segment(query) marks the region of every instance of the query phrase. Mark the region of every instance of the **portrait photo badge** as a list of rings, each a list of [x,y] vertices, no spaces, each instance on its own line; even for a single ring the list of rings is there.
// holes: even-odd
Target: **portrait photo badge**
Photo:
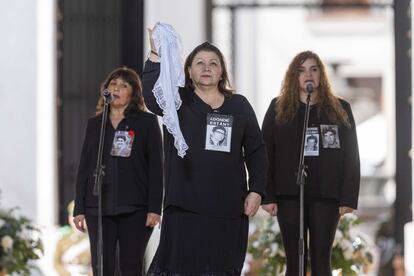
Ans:
[[[231,140],[233,121],[233,116],[229,115],[217,114],[207,114],[207,122],[205,142],[205,149],[208,150],[213,151],[230,152],[231,148]]]
[[[128,130],[130,131],[116,131],[115,133],[113,142],[111,150],[111,154],[112,156],[121,157],[129,157],[131,153],[135,134],[133,130]]]
[[[338,149],[340,149],[340,142],[338,126],[336,125],[320,125],[322,138],[323,148]]]
[[[304,149],[304,156],[319,156],[319,137],[318,128],[316,127],[308,127],[306,133]]]

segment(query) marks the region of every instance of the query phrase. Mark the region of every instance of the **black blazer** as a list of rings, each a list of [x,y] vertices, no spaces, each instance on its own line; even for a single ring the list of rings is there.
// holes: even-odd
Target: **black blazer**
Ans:
[[[356,209],[358,204],[358,199],[360,180],[360,163],[355,124],[350,105],[345,101],[340,99],[340,102],[347,113],[351,124],[351,128],[344,126],[338,126],[341,145],[341,149],[320,148],[316,169],[314,180],[318,185],[316,197],[323,199],[333,199],[337,200],[339,205],[350,207]],[[300,147],[302,134],[301,129],[303,125],[304,118],[297,113],[294,119],[290,123],[283,125],[277,125],[275,121],[276,112],[275,107],[276,99],[273,99],[266,113],[263,123],[262,130],[267,149],[269,162],[269,166],[266,189],[267,195],[265,203],[276,203],[279,198],[287,196],[299,196],[299,188],[296,182],[296,173],[299,162]],[[324,114],[320,114],[319,119],[319,124],[333,125]]]
[[[161,214],[163,187],[162,148],[161,134],[156,115],[141,111],[126,116],[119,124],[115,131],[108,118],[107,122],[103,156],[103,163],[106,167],[102,190],[103,208],[104,214],[113,215],[144,207],[150,212]],[[97,197],[92,194],[94,183],[94,171],[96,166],[100,131],[102,116],[96,116],[89,119],[84,140],[78,171],[76,187],[76,194],[74,215],[89,213],[95,213],[97,206]],[[115,157],[110,155],[111,148],[116,130],[133,131],[135,135],[130,156],[126,158],[122,157]]]
[[[240,217],[244,209],[244,199],[249,191],[254,191],[264,196],[266,170],[267,164],[265,148],[260,129],[254,112],[246,98],[240,95],[236,95],[226,98],[222,106],[215,110],[201,100],[193,91],[180,88],[179,92],[183,103],[178,111],[180,127],[184,137],[189,147],[184,158],[179,157],[174,146],[174,139],[164,126],[165,176],[165,199],[164,208],[172,205],[205,215],[230,218]],[[205,150],[206,138],[206,119],[208,113],[212,113],[233,116],[233,122],[230,152],[222,152]],[[145,102],[148,108],[157,115],[163,115],[153,95],[152,90],[160,72],[160,64],[146,61],[142,79]],[[249,181],[246,177],[246,166],[249,173]]]

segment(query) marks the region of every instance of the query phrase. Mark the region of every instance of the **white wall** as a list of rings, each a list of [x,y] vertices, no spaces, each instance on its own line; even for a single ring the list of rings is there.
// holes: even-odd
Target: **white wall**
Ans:
[[[3,129],[0,136],[0,144],[2,148],[0,159],[0,188],[2,192],[0,200],[1,207],[9,207],[20,206],[21,213],[34,219],[37,215],[36,180],[36,63],[36,1],[28,0],[20,0],[18,1],[8,1],[7,8],[0,9],[0,34],[2,41],[0,48],[0,74],[1,78],[0,87],[0,124]]]
[[[171,24],[180,35],[181,37],[183,48],[183,61],[192,49],[206,40],[205,29],[205,0],[145,0],[145,22],[144,26],[145,30],[145,34],[147,34],[146,30],[153,27],[158,22]],[[149,49],[148,42],[147,43],[147,49]],[[146,42],[148,37],[145,35]]]
[[[0,188],[2,192],[0,200],[1,206],[7,208],[18,206],[21,208],[21,213],[44,224],[49,224],[55,221],[55,181],[56,171],[55,146],[56,136],[54,123],[55,119],[55,62],[55,19],[54,0],[33,1],[29,0],[22,0],[8,2],[8,8],[0,10],[0,21],[2,42],[0,48],[0,74],[2,78],[0,85],[0,123],[3,127],[0,143],[2,150],[0,161]]]
[[[3,127],[0,142],[2,149],[0,160],[0,188],[2,192],[0,200],[0,208],[20,207],[19,214],[26,216],[35,221],[42,231],[42,237],[45,247],[45,255],[39,264],[43,271],[48,276],[51,268],[53,244],[53,227],[57,220],[56,199],[56,140],[55,79],[56,73],[55,62],[55,0],[21,0],[17,1],[8,1],[6,8],[0,10],[0,33],[2,40],[0,47],[0,73],[1,77],[0,88],[0,123]],[[38,275],[38,271],[31,274]]]
[[[57,112],[56,97],[57,91],[56,80],[57,70],[56,66],[57,62],[56,51],[56,4],[55,0],[39,0],[37,7],[37,58],[36,63],[37,69],[36,74],[37,78],[36,123],[36,135],[37,139],[36,148],[36,168],[37,194],[38,202],[37,206],[39,213],[37,217],[38,223],[45,226],[49,226],[57,224],[58,211],[57,208],[57,136]]]

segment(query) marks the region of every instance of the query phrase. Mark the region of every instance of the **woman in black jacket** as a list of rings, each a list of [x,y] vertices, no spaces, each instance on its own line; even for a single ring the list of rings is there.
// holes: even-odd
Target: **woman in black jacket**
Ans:
[[[299,187],[296,183],[296,172],[298,167],[307,94],[306,85],[314,86],[314,91],[311,95],[309,123],[305,137],[315,137],[312,150],[305,147],[305,161],[307,177],[305,179],[305,216],[304,220],[305,246],[307,238],[306,234],[309,230],[309,247],[312,275],[331,275],[330,261],[332,245],[339,217],[357,208],[360,177],[360,163],[355,124],[350,106],[347,102],[334,96],[331,89],[323,64],[317,54],[309,51],[305,51],[298,54],[292,61],[286,73],[283,83],[280,96],[272,100],[264,119],[262,130],[268,153],[269,165],[267,184],[267,196],[262,207],[273,216],[277,215],[286,252],[287,264],[287,276],[298,275],[299,265],[298,241],[299,237]],[[305,254],[305,261],[307,257],[307,248]]]
[[[185,87],[179,87],[179,93],[182,103],[177,111],[182,133],[189,147],[184,157],[179,157],[174,146],[174,136],[164,129],[165,173],[165,195],[163,221],[159,247],[147,275],[175,276],[207,275],[211,276],[232,275],[240,275],[246,253],[248,232],[248,216],[253,216],[259,207],[265,186],[266,158],[264,143],[254,111],[245,97],[233,93],[229,86],[229,81],[223,56],[218,48],[207,42],[196,47],[188,56],[185,63]],[[151,38],[151,52],[148,60],[145,64],[143,75],[143,87],[145,102],[149,109],[159,115],[163,114],[153,94],[153,88],[160,74],[160,61],[153,41]],[[246,178],[246,166],[249,172],[249,182]]]
[[[122,275],[142,275],[142,270],[144,253],[153,228],[160,220],[163,190],[162,147],[161,134],[156,116],[145,112],[140,79],[134,70],[124,67],[113,70],[102,84],[101,90],[109,89],[112,100],[109,108],[103,153],[103,161],[105,173],[102,183],[103,267],[104,275],[114,275],[116,244],[119,243],[119,264]],[[100,129],[104,102],[102,96],[98,100],[96,116],[90,118],[88,122],[78,170],[74,216],[74,223],[79,230],[85,231],[87,222],[90,241],[94,274],[97,275],[97,258],[96,253],[98,220],[97,215],[97,196],[93,195],[94,175],[97,159]]]

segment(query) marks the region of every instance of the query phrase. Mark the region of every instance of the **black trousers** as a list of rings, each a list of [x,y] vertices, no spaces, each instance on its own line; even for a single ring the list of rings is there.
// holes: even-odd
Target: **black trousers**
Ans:
[[[118,262],[122,276],[131,276],[144,275],[143,266],[144,254],[150,237],[152,232],[153,228],[144,226],[148,215],[146,208],[130,213],[113,216],[102,216],[103,252],[103,274],[106,276],[113,276],[115,272],[115,268]],[[97,270],[97,236],[98,216],[86,215],[86,220],[91,248],[93,271],[94,275],[98,275]],[[117,254],[116,252],[117,244],[119,244],[119,261],[117,261]]]
[[[308,250],[310,255],[311,271],[313,276],[332,276],[330,262],[332,245],[334,240],[335,234],[339,219],[339,207],[336,202],[320,200],[305,203],[304,208],[304,218],[305,268],[306,269]],[[299,200],[282,200],[278,202],[278,211],[277,216],[286,253],[287,269],[286,276],[294,276],[299,275],[299,253],[298,249],[299,233]],[[307,247],[309,234],[309,251]]]

